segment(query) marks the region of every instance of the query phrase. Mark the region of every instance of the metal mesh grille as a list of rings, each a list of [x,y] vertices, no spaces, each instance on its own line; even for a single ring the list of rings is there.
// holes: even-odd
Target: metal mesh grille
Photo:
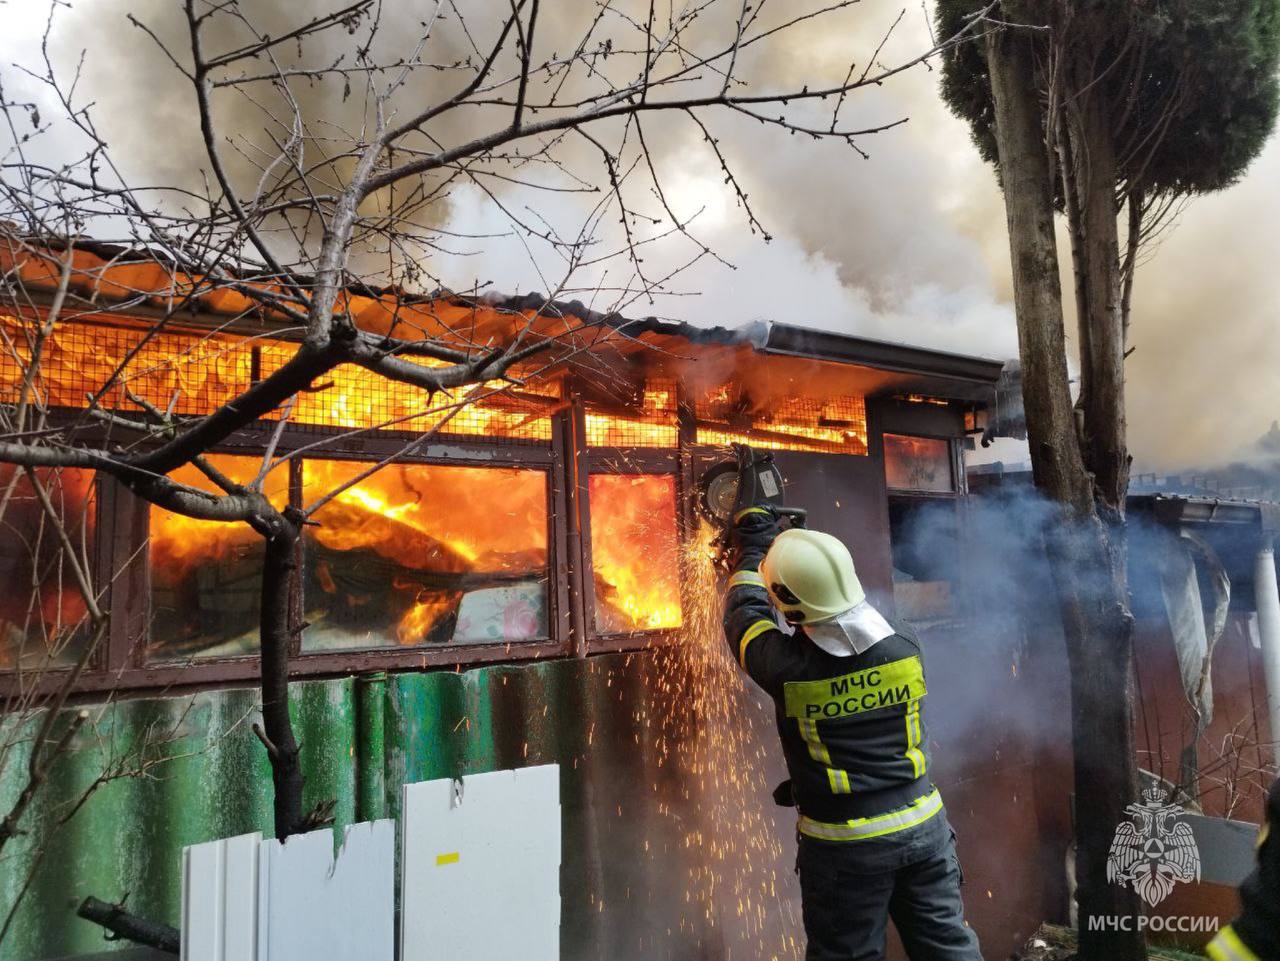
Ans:
[[[727,387],[698,402],[697,443],[719,447],[737,441],[769,449],[867,455],[867,432],[865,402],[862,396],[846,396],[822,399],[795,397],[776,398],[770,401],[768,410],[737,415],[730,410],[729,391]]]
[[[586,440],[589,447],[649,447],[666,448],[675,447],[678,441],[676,387],[674,381],[650,380],[645,385],[642,407],[637,410],[638,416],[621,416],[604,412],[588,404],[586,410]]]
[[[494,393],[500,388],[495,384],[472,389],[480,398],[465,404],[466,393],[462,389],[451,397],[441,393],[431,396],[419,387],[392,381],[355,365],[342,365],[327,374],[316,389],[297,395],[290,417],[290,423],[352,429],[381,429],[422,433],[438,428],[442,434],[499,438],[512,443],[549,443],[552,435],[551,413],[560,395],[559,384],[547,384]],[[261,367],[264,378],[287,362],[293,353],[293,346],[268,344],[261,347]],[[424,367],[443,366],[442,362],[414,359]]]
[[[138,407],[128,400],[127,391],[162,409],[170,409],[178,415],[198,415],[227,403],[251,385],[252,351],[248,343],[226,337],[163,333],[154,336],[141,346],[146,329],[80,323],[59,325],[44,343],[35,390],[38,401],[52,407],[85,407],[87,395],[95,395],[124,363],[123,371],[103,399],[103,406],[132,411]],[[10,316],[0,315],[0,326],[8,342],[0,353],[0,402],[17,402],[31,354],[32,327]],[[124,364],[130,350],[138,351]]]
[[[138,410],[127,394],[179,415],[205,415],[251,387],[254,376],[265,377],[282,367],[297,349],[291,344],[210,334],[161,333],[142,344],[146,328],[74,323],[60,325],[45,343],[35,390],[39,401],[51,407],[80,408],[107,383],[132,349],[137,348],[101,405],[124,411]],[[560,384],[553,383],[496,392],[497,384],[472,389],[479,398],[464,404],[464,391],[449,397],[439,392],[432,398],[421,388],[388,380],[354,365],[344,365],[329,373],[315,390],[297,394],[290,417],[292,424],[345,428],[382,429],[421,433],[438,426],[442,434],[498,438],[510,443],[549,444],[552,433],[551,415],[560,401]],[[15,318],[0,314],[0,329],[6,342],[0,352],[0,402],[17,403],[30,357],[31,328]],[[423,366],[438,366],[442,362],[422,360]]]

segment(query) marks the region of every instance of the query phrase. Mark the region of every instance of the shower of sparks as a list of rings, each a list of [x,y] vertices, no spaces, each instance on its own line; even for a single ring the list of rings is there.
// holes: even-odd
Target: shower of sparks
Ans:
[[[670,749],[701,814],[698,822],[687,826],[682,842],[687,850],[684,900],[691,915],[681,919],[681,926],[704,927],[726,956],[798,961],[802,954],[799,919],[787,894],[782,839],[789,826],[777,822],[771,809],[765,749],[773,737],[772,730],[758,730],[760,713],[751,709],[751,702],[764,696],[752,689],[732,657],[721,627],[721,584],[713,563],[715,529],[703,521],[686,550],[682,596],[683,623],[681,644],[659,649],[660,682],[677,708],[661,722],[664,756]],[[748,954],[732,951],[739,944]]]

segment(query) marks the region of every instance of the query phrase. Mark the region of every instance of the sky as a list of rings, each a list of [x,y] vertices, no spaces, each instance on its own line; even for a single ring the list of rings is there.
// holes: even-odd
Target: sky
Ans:
[[[672,208],[694,219],[695,233],[736,269],[707,258],[677,278],[681,296],[628,305],[628,315],[657,314],[730,327],[756,320],[773,320],[1001,359],[1017,354],[1003,205],[992,171],[978,157],[963,123],[950,115],[937,94],[938,73],[919,67],[867,93],[851,96],[845,115],[868,124],[907,118],[907,123],[861,141],[867,160],[840,143],[818,143],[731,119],[716,127],[724,150],[772,241],[752,232],[716,164],[689,123],[655,122],[648,132]],[[1253,454],[1253,443],[1280,414],[1280,287],[1274,266],[1280,249],[1280,146],[1274,136],[1242,182],[1221,194],[1195,200],[1140,270],[1136,284],[1128,375],[1130,442],[1137,470],[1168,470],[1211,465]],[[174,5],[165,0],[78,0],[56,20],[54,58],[67,65],[87,47],[82,89],[92,89],[99,122],[117,154],[157,179],[182,176],[196,166],[191,99],[163,60],[123,18],[132,9],[162,26]],[[798,86],[812,76],[842,76],[851,57],[866,56],[900,12],[903,18],[878,57],[886,65],[907,59],[930,46],[923,8],[866,0],[830,23],[804,32],[748,65],[761,85]],[[444,227],[469,237],[432,254],[431,275],[459,288],[481,279],[504,293],[547,292],[554,265],[516,236],[500,209],[476,189],[456,193],[442,216]],[[0,40],[0,68],[9,98],[48,96],[11,66],[36,58],[47,5],[44,0],[12,0],[0,7],[7,28]],[[539,200],[543,214],[567,223],[583,215],[585,197],[567,194]],[[539,31],[545,44],[571,34],[581,6],[565,3]],[[652,267],[680,262],[684,254],[675,243],[653,249]],[[518,187],[502,196],[507,204],[532,203]]]

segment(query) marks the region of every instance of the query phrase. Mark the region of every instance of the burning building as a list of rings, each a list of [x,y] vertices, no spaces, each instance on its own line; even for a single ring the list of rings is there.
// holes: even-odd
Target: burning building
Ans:
[[[297,625],[290,665],[309,801],[332,798],[339,823],[394,813],[403,782],[556,760],[564,773],[563,957],[641,958],[799,957],[801,940],[787,821],[768,798],[782,771],[767,709],[739,678],[718,635],[718,598],[692,502],[696,478],[736,440],[775,451],[792,502],[849,544],[872,601],[922,624],[935,676],[953,678],[930,699],[943,787],[969,871],[970,916],[992,953],[1004,953],[1066,907],[1062,865],[1070,825],[1065,791],[1051,780],[1067,771],[1061,656],[1035,652],[1020,623],[987,623],[979,641],[966,625],[978,611],[967,589],[964,450],[987,424],[1001,363],[772,322],[729,331],[653,319],[606,318],[599,348],[516,386],[434,405],[421,391],[345,366],[297,397],[281,430],[278,412],[231,436],[209,455],[209,465],[234,484],[254,480],[272,443],[278,458],[263,487],[272,504],[311,504],[335,490],[304,534],[291,594]],[[129,897],[136,912],[174,921],[181,845],[269,825],[267,761],[244,720],[255,704],[261,538],[243,525],[189,519],[142,502],[112,478],[70,468],[41,472],[107,589],[108,632],[75,682],[75,698],[95,709],[117,740],[85,740],[57,774],[66,799],[120,747],[167,718],[176,720],[176,747],[163,775],[109,783],[64,830],[38,823],[0,888],[13,893],[30,864],[33,892],[16,918],[16,954],[38,958],[94,949],[101,932],[66,911],[69,896]],[[103,407],[198,416],[231,399],[290,357],[293,336],[223,290],[156,324],[175,279],[123,250],[78,249],[68,309],[47,339],[35,389],[55,416],[106,443],[131,443],[127,430],[84,419],[85,399],[109,384]],[[55,686],[85,635],[63,629],[84,615],[42,529],[40,506],[20,473],[0,473],[10,497],[0,563],[11,592],[0,603],[0,663],[8,696]],[[569,325],[590,311],[533,297],[477,300],[353,290],[345,307],[364,329],[466,330],[478,342],[523,322]],[[56,296],[57,278],[11,261],[33,295],[0,310],[0,403],[15,404],[26,376],[31,326]],[[211,489],[208,473],[184,466],[174,477],[193,489]],[[1002,842],[978,845],[996,818]]]

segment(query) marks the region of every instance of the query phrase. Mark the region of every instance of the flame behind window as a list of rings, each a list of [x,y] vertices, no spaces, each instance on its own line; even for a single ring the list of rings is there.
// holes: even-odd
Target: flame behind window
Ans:
[[[595,576],[595,621],[597,634],[677,628],[682,622],[680,599],[679,547],[676,523],[675,479],[672,475],[592,474],[589,484],[591,511],[592,556]]]
[[[146,324],[124,321],[118,324],[59,322],[47,339],[33,386],[36,401],[51,407],[82,408],[86,394],[95,394],[110,382],[103,405],[134,413],[138,409],[126,394],[130,393],[178,415],[205,415],[250,388],[255,376],[266,377],[284,365],[296,352],[297,345],[262,337],[250,338],[211,332],[148,332]],[[422,433],[437,427],[444,434],[493,437],[510,443],[542,445],[550,441],[552,430],[551,412],[560,399],[559,382],[529,382],[515,392],[499,381],[486,384],[477,391],[476,400],[455,411],[453,402],[410,385],[392,381],[353,365],[343,365],[326,375],[319,389],[297,394],[289,420],[295,425],[319,425],[331,428],[386,429]],[[13,347],[0,352],[0,403],[17,403],[30,361],[30,323],[0,312],[0,339]],[[426,367],[441,366],[442,362],[420,357],[410,361]],[[280,411],[272,411],[265,419],[276,419]]]
[[[586,441],[589,447],[647,447],[668,448],[678,446],[678,433],[676,411],[676,389],[673,381],[656,380],[646,383],[641,402],[635,410],[635,416],[627,417],[601,412],[588,403],[585,415]]]
[[[760,448],[858,455],[867,455],[867,430],[865,400],[861,395],[833,396],[820,401],[804,396],[777,395],[757,404],[754,410],[739,410],[743,398],[735,396],[734,385],[727,384],[710,392],[698,402],[697,444],[711,446],[726,446],[733,442],[747,443]]]
[[[542,639],[548,635],[547,598],[548,518],[546,473],[538,470],[393,463],[346,489],[314,514],[320,526],[306,528],[306,619],[310,624],[303,643],[309,649],[360,648],[443,643],[506,643]],[[366,462],[309,459],[304,465],[303,501],[308,504],[349,482],[371,466]]]
[[[258,647],[258,619],[263,549],[262,538],[245,523],[196,520],[152,505],[149,518],[150,606],[151,617],[149,659],[167,660],[254,653]],[[247,485],[255,479],[262,464],[259,457],[212,454],[204,459],[234,483]],[[168,475],[176,482],[197,490],[221,494],[220,488],[194,465],[187,465]],[[288,470],[279,466],[264,480],[263,491],[274,506],[283,507],[288,499]]]
[[[35,669],[73,663],[82,649],[87,607],[63,551],[62,541],[24,471],[9,465],[0,465],[0,581],[5,587],[0,593],[0,669],[27,667]],[[95,524],[93,472],[85,469],[39,469],[35,473],[77,553],[91,558]]]

